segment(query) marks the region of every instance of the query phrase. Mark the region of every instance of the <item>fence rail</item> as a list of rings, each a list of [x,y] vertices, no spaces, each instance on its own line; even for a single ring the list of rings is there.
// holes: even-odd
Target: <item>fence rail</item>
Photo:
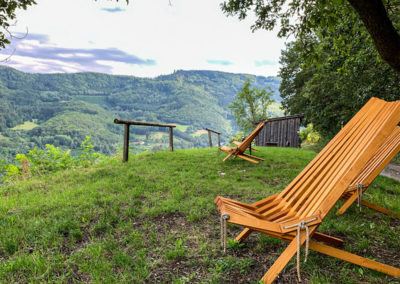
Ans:
[[[176,125],[147,122],[137,121],[118,119],[114,119],[114,123],[117,124],[124,124],[124,136],[123,157],[123,162],[127,162],[128,161],[129,151],[129,137],[130,125],[146,126],[167,127],[169,128],[169,141],[170,151],[172,152],[174,148],[173,143],[173,128],[177,126]]]
[[[204,129],[208,131],[209,143],[210,147],[212,147],[212,140],[211,133],[213,133],[217,134],[218,144],[218,148],[220,148],[221,147],[220,142],[220,137],[221,133],[217,131],[207,128]]]

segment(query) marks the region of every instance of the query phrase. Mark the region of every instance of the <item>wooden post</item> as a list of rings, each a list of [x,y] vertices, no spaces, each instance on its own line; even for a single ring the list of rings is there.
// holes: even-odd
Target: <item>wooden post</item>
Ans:
[[[212,147],[212,142],[211,133],[212,132],[208,131],[209,143],[210,147]]]
[[[169,127],[169,139],[170,151],[172,152],[174,150],[173,141],[173,127]]]
[[[219,155],[221,151],[220,150],[221,145],[220,142],[220,133],[217,134],[218,142],[218,155]]]
[[[128,161],[129,149],[129,126],[132,125],[150,126],[167,127],[169,128],[169,135],[170,151],[173,151],[173,128],[177,126],[176,125],[166,124],[154,123],[150,122],[134,121],[130,120],[114,119],[114,123],[117,124],[124,124],[125,133],[124,134],[124,139],[123,158],[123,162],[124,162]]]
[[[128,161],[129,151],[129,137],[130,125],[128,124],[124,124],[124,138],[123,155],[123,162],[127,162]]]

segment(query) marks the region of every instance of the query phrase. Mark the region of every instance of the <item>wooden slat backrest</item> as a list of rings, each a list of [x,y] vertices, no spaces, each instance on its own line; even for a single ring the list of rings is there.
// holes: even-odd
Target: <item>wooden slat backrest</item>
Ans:
[[[361,122],[367,113],[368,108],[371,107],[371,104],[367,105],[362,108],[356,115],[324,148],[309,164],[286,188],[281,194],[281,197],[287,200],[288,203],[291,204],[298,200],[303,194],[303,191],[311,186],[311,184],[314,180],[312,176],[318,175],[323,168],[321,167],[319,168],[317,167],[329,158],[329,155],[333,153],[334,149],[335,143],[341,142],[345,142],[344,138],[347,133],[359,122]]]
[[[350,187],[354,187],[360,183],[367,188],[370,184],[389,163],[394,157],[394,156],[398,154],[400,150],[400,128],[398,125],[390,136],[389,136],[374,155],[362,169],[355,179],[351,182]]]
[[[317,185],[320,190],[316,191],[314,190],[302,207],[299,213],[307,215],[309,212],[313,212],[313,209],[321,204],[325,197],[331,194],[329,190],[336,189],[336,185],[341,178],[345,176],[347,170],[355,158],[357,158],[360,152],[368,141],[369,137],[368,135],[373,135],[375,130],[373,125],[377,125],[377,123],[373,124],[378,119],[373,115],[380,113],[372,111],[370,116],[370,120],[366,119],[359,122],[358,126],[351,130],[345,138],[340,143],[338,148],[337,146],[338,151],[334,158],[326,167],[323,174],[324,178],[321,183]],[[380,110],[379,108],[375,110]]]
[[[400,101],[396,102],[388,103],[373,97],[319,154],[280,195],[287,203],[286,207],[290,209],[291,213],[296,213],[298,217],[305,217],[314,214],[320,213],[322,218],[326,215],[366,162],[372,157],[372,153],[376,152],[385,139],[394,129],[400,119]]]
[[[386,108],[390,111],[383,111],[379,112],[379,116],[383,118],[381,123],[379,120],[373,122],[377,125],[376,130],[371,129],[372,135],[366,138],[367,144],[362,146],[362,151],[350,166],[346,175],[342,178],[337,186],[326,197],[321,205],[322,210],[325,210],[324,214],[328,213],[336,203],[345,190],[361,169],[379,148],[384,141],[394,130],[400,120],[400,101],[396,101],[398,102],[386,103]]]
[[[310,212],[315,212],[316,208],[321,205],[323,210],[327,210],[322,205],[325,201],[325,199],[331,195],[336,195],[335,192],[341,191],[341,193],[347,188],[349,183],[345,186],[343,190],[337,188],[337,184],[349,174],[351,168],[357,168],[356,175],[364,164],[354,164],[364,154],[364,150],[376,133],[377,133],[380,119],[375,116],[368,120],[368,119],[363,123],[364,127],[351,136],[352,137],[347,145],[342,147],[337,163],[328,168],[330,170],[328,174],[329,178],[327,183],[328,185],[326,188],[322,187],[322,190],[313,196],[314,197],[310,200],[317,201],[309,205],[307,201],[300,212],[302,214],[310,214]],[[382,114],[379,118],[386,119]],[[373,153],[369,153],[369,159]],[[383,143],[382,139],[379,143]],[[340,194],[338,198],[342,195]]]
[[[244,141],[238,147],[239,152],[243,153],[249,146],[262,129],[264,127],[268,120],[266,120],[262,122],[258,124],[258,125],[252,133],[248,135]]]

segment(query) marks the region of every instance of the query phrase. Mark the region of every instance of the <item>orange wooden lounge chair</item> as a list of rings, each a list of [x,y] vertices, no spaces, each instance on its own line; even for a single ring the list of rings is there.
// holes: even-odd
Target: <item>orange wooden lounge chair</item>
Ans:
[[[358,201],[358,206],[364,205],[372,209],[393,217],[400,218],[400,214],[394,212],[369,202],[362,200],[362,194],[379,174],[397,154],[400,150],[400,128],[398,125],[393,132],[385,141],[374,155],[362,169],[356,178],[351,183],[351,184],[341,197],[345,202],[342,206],[335,214],[339,215],[343,214],[355,201]]]
[[[261,280],[265,283],[271,283],[283,269],[297,251],[298,269],[298,275],[300,279],[299,267],[300,247],[306,243],[306,256],[309,249],[396,277],[400,277],[400,269],[383,264],[333,247],[329,245],[341,245],[343,240],[317,232],[318,227],[363,167],[394,130],[400,119],[400,101],[392,102],[387,102],[373,97],[347,124],[309,164],[282,192],[274,195],[250,205],[218,196],[215,201],[221,214],[221,223],[223,231],[226,231],[226,221],[246,227],[236,238],[237,241],[244,241],[253,230],[258,231],[289,242],[289,244]]]
[[[261,122],[250,135],[248,135],[244,141],[235,143],[235,144],[239,146],[233,148],[226,146],[220,147],[219,149],[229,154],[223,159],[223,161],[227,160],[230,156],[238,157],[244,159],[253,163],[260,163],[257,161],[264,161],[264,159],[244,153],[249,146],[259,133],[267,122],[269,120],[264,120],[266,121]]]

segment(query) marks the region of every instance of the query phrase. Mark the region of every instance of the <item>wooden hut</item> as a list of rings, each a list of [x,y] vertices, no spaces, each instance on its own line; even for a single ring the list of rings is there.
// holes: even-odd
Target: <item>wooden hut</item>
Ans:
[[[267,146],[290,147],[295,147],[299,148],[301,143],[299,136],[299,132],[301,121],[304,116],[303,114],[294,115],[269,119],[268,122],[260,132],[255,142],[257,146]]]

